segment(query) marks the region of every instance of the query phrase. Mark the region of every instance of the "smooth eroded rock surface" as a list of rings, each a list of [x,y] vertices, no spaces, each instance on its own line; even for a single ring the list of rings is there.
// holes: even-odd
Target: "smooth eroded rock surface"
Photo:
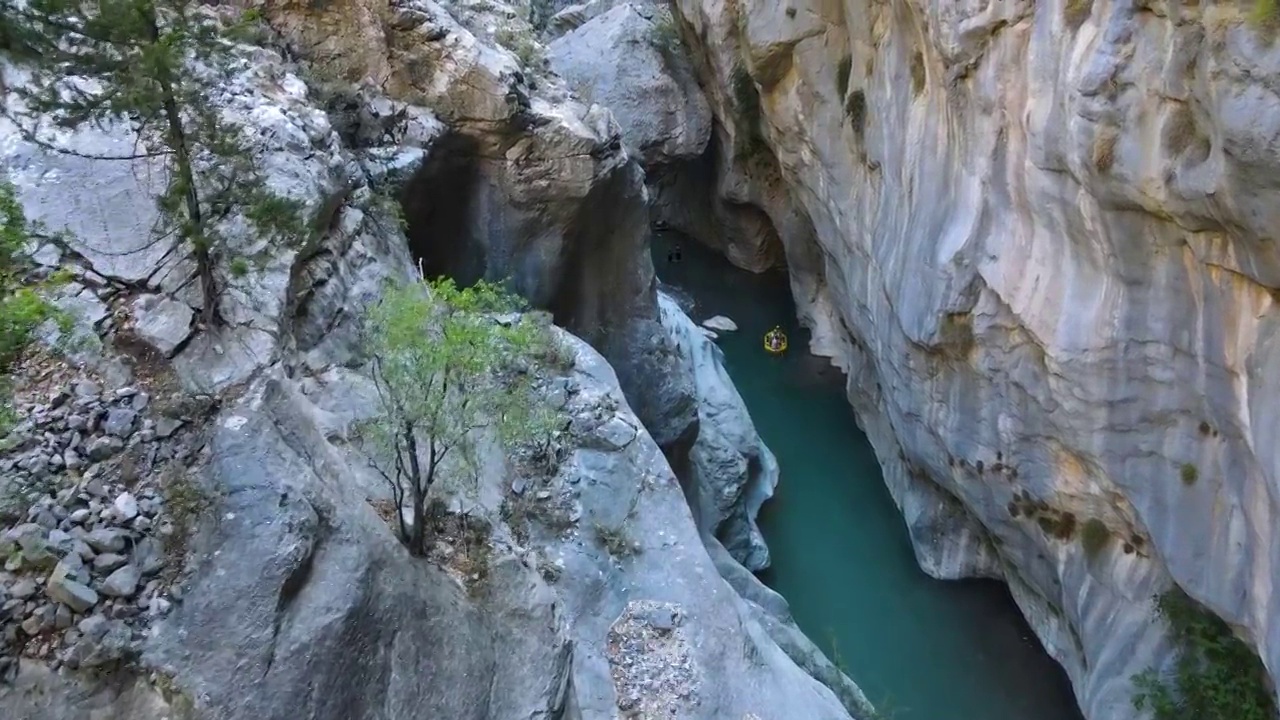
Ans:
[[[711,181],[717,201],[747,203],[766,214],[783,245],[802,319],[815,331],[814,348],[849,372],[848,391],[910,528],[922,566],[937,577],[1004,576],[1047,649],[1067,667],[1086,715],[1094,720],[1133,718],[1131,676],[1168,657],[1164,630],[1149,601],[1174,580],[1239,630],[1276,676],[1280,663],[1275,532],[1280,465],[1275,378],[1280,370],[1280,256],[1273,239],[1280,212],[1274,144],[1280,50],[1235,4],[988,2],[848,3],[680,0],[678,4],[718,121]],[[742,234],[724,247],[732,261],[753,268],[764,236]],[[1101,523],[1106,541],[1095,554],[1084,551],[1081,528]]]

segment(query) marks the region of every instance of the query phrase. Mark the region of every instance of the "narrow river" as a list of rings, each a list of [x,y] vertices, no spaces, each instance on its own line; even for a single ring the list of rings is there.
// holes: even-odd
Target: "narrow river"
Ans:
[[[660,278],[695,299],[694,321],[721,314],[732,318],[741,329],[719,338],[730,374],[749,407],[757,429],[780,461],[780,488],[762,512],[761,525],[772,552],[772,566],[761,578],[788,599],[798,625],[861,686],[886,717],[896,720],[1080,720],[1065,672],[1042,650],[1002,584],[990,581],[940,582],[927,577],[916,565],[905,527],[881,479],[880,468],[843,395],[843,376],[823,359],[807,355],[808,335],[797,323],[785,273],[755,275],[734,268],[720,256],[687,240],[679,243],[682,260],[670,264],[666,256],[675,239],[661,233],[654,241],[654,261]],[[779,359],[762,352],[762,334],[780,324],[789,335],[791,352]]]

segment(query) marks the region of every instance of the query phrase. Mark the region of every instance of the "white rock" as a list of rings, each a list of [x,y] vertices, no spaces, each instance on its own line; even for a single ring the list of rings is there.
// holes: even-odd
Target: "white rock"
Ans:
[[[191,333],[191,325],[195,314],[191,307],[166,297],[154,295],[144,295],[135,300],[132,307],[136,331],[141,339],[150,344],[167,357],[172,355]]]
[[[119,495],[112,504],[117,518],[123,521],[130,521],[137,517],[139,513],[138,503],[135,497],[130,493],[126,492]]]
[[[702,326],[708,329],[718,332],[731,332],[739,330],[737,324],[729,318],[721,315],[717,315],[707,319],[702,322]]]
[[[698,88],[692,71],[679,48],[668,57],[653,43],[659,16],[667,10],[625,3],[607,11],[552,42],[547,50],[551,65],[580,96],[609,108],[621,127],[629,153],[649,163],[701,156],[707,145],[711,134],[711,115],[709,106]]]
[[[138,584],[141,578],[141,571],[130,563],[115,570],[102,582],[101,589],[103,594],[114,597],[130,597],[136,592]]]

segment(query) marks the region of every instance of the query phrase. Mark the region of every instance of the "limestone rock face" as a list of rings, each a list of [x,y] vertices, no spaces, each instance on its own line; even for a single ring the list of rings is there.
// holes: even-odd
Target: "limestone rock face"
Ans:
[[[79,495],[103,483],[170,482],[156,467],[158,438],[200,439],[172,457],[188,516],[164,573],[174,595],[154,594],[155,556],[125,541],[152,532],[141,497],[113,498],[107,516],[128,523],[131,535],[96,530],[69,551],[95,560],[76,572],[112,578],[95,603],[147,618],[146,633],[90,623],[113,653],[88,656],[79,665],[124,661],[102,681],[74,672],[51,674],[44,660],[63,648],[22,656],[12,685],[0,685],[0,706],[32,720],[93,717],[292,718],[604,718],[634,707],[673,708],[689,718],[800,717],[840,720],[865,716],[841,674],[810,677],[813,648],[773,638],[777,625],[794,632],[783,603],[761,610],[724,579],[736,565],[721,548],[713,561],[671,465],[685,463],[700,429],[696,384],[661,318],[648,246],[647,200],[641,167],[627,154],[608,110],[582,106],[545,79],[537,94],[516,54],[482,41],[433,3],[389,6],[268,4],[266,13],[306,64],[337,87],[308,88],[273,51],[253,50],[220,101],[230,120],[247,128],[272,185],[310,208],[318,232],[298,247],[260,246],[249,232],[233,238],[235,252],[256,261],[226,286],[223,329],[185,322],[200,300],[186,291],[192,268],[181,254],[149,256],[146,213],[154,199],[143,167],[95,181],[109,164],[42,152],[0,126],[0,152],[30,216],[72,232],[74,244],[39,256],[72,272],[67,292],[92,298],[83,329],[97,341],[86,368],[52,368],[45,376],[97,371],[99,385],[78,376],[56,403],[86,405],[101,394],[135,414],[117,412],[81,456],[3,443],[0,462]],[[411,277],[416,259],[428,273],[511,279],[518,289],[592,344],[557,330],[575,366],[544,381],[544,391],[570,419],[553,468],[533,472],[486,443],[476,473],[444,472],[437,488],[442,524],[429,558],[411,558],[393,536],[385,481],[372,472],[354,425],[374,413],[376,391],[361,373],[360,320],[385,279]],[[31,636],[49,619],[67,636],[92,629],[63,627],[52,599],[32,612]],[[129,139],[120,127],[69,139],[103,149]],[[167,411],[155,422],[139,414],[162,397]],[[79,188],[74,214],[58,213],[69,188]],[[38,590],[5,577],[3,581],[31,598]],[[661,696],[635,698],[651,679]],[[398,200],[408,223],[403,230],[389,200]],[[146,608],[121,596],[132,592],[151,598]]]
[[[678,0],[716,116],[720,160],[710,184],[719,198],[749,203],[767,215],[783,244],[802,318],[815,331],[814,349],[849,371],[849,392],[908,522],[922,566],[936,576],[1003,575],[1050,652],[1067,667],[1086,715],[1097,720],[1132,717],[1130,676],[1167,657],[1163,630],[1148,601],[1174,581],[1233,625],[1280,678],[1275,524],[1280,463],[1275,376],[1280,372],[1280,253],[1272,239],[1280,217],[1275,132],[1280,50],[1231,4],[992,2],[848,3]],[[1093,558],[1083,550],[1078,527],[1101,522],[1110,540]],[[728,247],[728,257],[748,268],[759,247],[747,236]]]
[[[556,79],[542,72],[542,52],[524,5],[503,2],[467,5],[467,27],[431,0],[389,4],[384,0],[353,0],[321,7],[269,2],[266,13],[315,70],[358,85],[388,108],[373,118],[367,112],[344,123],[376,156],[401,158],[397,193],[405,212],[410,243],[429,277],[447,273],[461,281],[506,279],[534,305],[553,311],[557,321],[601,349],[610,360],[638,413],[663,446],[676,449],[690,438],[696,418],[688,387],[667,384],[672,368],[668,356],[655,350],[664,337],[658,324],[654,276],[647,249],[647,200],[642,171],[624,149],[621,129],[606,108],[573,101]],[[441,121],[434,132],[407,132],[415,108]],[[415,161],[400,142],[431,147]],[[369,101],[356,98],[351,104],[356,112]],[[656,383],[664,392],[649,392]]]
[[[91,710],[150,720],[179,713],[192,718],[279,718],[377,715],[395,720],[430,713],[459,718],[605,718],[634,703],[662,705],[690,718],[802,715],[833,720],[870,716],[854,685],[833,669],[841,698],[800,669],[822,658],[802,637],[781,647],[774,633],[796,633],[784,606],[719,548],[715,562],[702,542],[679,484],[656,444],[629,409],[608,363],[584,343],[562,333],[576,366],[549,389],[563,400],[576,439],[551,475],[527,477],[535,484],[516,490],[501,451],[485,456],[479,479],[442,477],[440,491],[449,501],[445,512],[483,530],[467,544],[443,531],[431,559],[411,557],[395,539],[376,498],[382,481],[371,475],[359,445],[344,438],[342,428],[374,411],[367,379],[338,368],[298,383],[270,367],[209,427],[208,463],[193,478],[215,505],[190,541],[192,562],[178,603],[138,642],[139,659],[98,684],[90,677],[49,675],[39,663],[24,661],[13,686],[0,689],[0,704],[33,719],[85,717]],[[138,667],[162,670],[168,683],[159,690],[132,672]]]
[[[690,501],[700,525],[717,538],[734,558],[749,570],[762,570],[769,565],[768,549],[755,522],[757,513],[777,485],[779,470],[776,459],[757,433],[745,404],[724,367],[722,352],[679,307],[676,301],[661,293],[659,298],[664,324],[675,340],[682,356],[687,359],[698,401],[699,433],[690,453],[690,485],[696,490]]]
[[[711,111],[698,86],[667,9],[623,4],[595,17],[549,44],[549,58],[552,69],[563,77],[579,97],[608,107],[620,125],[628,152],[648,164],[697,157],[704,152],[711,134]]]

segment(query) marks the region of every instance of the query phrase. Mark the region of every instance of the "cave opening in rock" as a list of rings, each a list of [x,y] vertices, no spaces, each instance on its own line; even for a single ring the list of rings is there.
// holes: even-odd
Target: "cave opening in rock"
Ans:
[[[481,209],[477,207],[478,187],[482,180],[478,147],[474,139],[458,133],[451,133],[439,139],[415,175],[401,188],[398,198],[406,225],[405,231],[411,253],[427,278],[450,277],[463,286],[474,284],[484,276],[486,265],[486,244],[480,236],[483,227],[477,216]]]
[[[699,156],[657,165],[646,169],[654,224],[658,230],[674,230],[703,245],[716,249],[738,267],[755,272],[786,267],[787,262],[785,249],[771,217],[753,198],[721,196],[719,179],[727,155],[726,140],[717,136]],[[758,173],[773,163],[772,156],[763,155],[756,158]],[[656,259],[660,263],[671,260],[664,256]],[[777,172],[770,166],[767,173],[771,176]]]

